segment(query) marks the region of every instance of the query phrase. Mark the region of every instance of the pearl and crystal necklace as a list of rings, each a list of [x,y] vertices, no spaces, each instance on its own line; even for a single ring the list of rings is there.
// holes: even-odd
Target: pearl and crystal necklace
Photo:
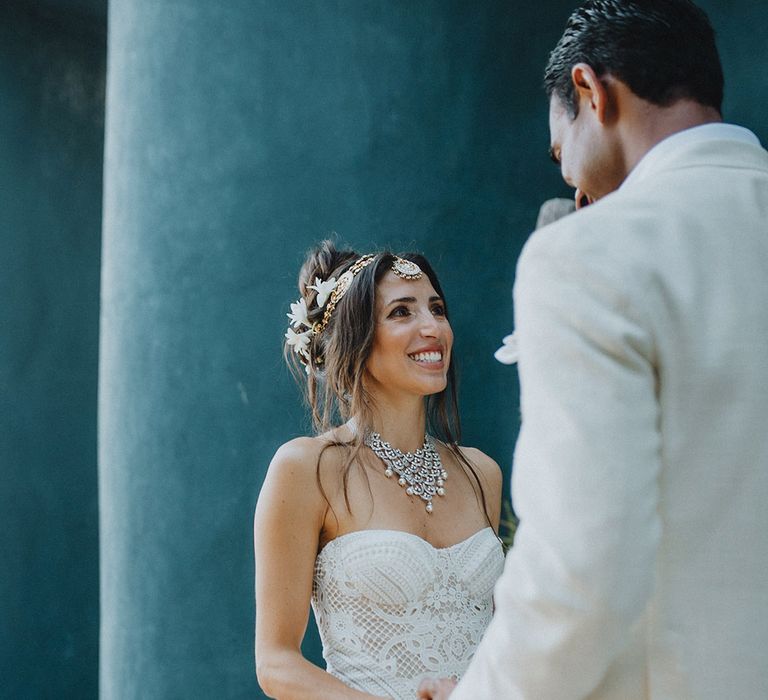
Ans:
[[[406,488],[408,496],[416,495],[426,502],[426,511],[431,514],[433,510],[432,498],[436,495],[445,496],[444,483],[448,476],[443,467],[432,437],[426,434],[423,446],[414,452],[403,453],[382,439],[378,433],[369,433],[365,439],[365,444],[386,464],[385,474],[388,478],[397,473],[399,486]]]

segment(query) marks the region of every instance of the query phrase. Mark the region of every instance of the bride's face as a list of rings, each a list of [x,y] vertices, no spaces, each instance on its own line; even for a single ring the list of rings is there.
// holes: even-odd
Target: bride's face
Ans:
[[[444,303],[425,274],[419,280],[404,280],[390,271],[380,281],[376,290],[376,328],[372,349],[366,365],[367,373],[373,384],[388,393],[401,392],[422,396],[437,393],[445,389],[453,339],[453,332],[445,314]]]

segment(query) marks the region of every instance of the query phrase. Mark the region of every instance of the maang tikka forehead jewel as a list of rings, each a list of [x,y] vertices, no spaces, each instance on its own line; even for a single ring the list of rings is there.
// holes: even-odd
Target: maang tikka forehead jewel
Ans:
[[[397,256],[396,255],[391,268],[395,275],[407,280],[416,280],[421,278],[423,273],[420,267],[414,262]]]

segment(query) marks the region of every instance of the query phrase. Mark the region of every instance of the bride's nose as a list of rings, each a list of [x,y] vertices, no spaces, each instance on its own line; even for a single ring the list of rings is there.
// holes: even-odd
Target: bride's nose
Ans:
[[[422,314],[422,319],[420,325],[420,332],[423,337],[437,337],[439,333],[439,326],[437,320],[430,310]]]

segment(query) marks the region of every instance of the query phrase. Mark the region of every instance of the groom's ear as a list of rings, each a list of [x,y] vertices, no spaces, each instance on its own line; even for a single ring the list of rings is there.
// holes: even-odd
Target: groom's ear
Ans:
[[[579,112],[586,109],[592,112],[601,124],[605,124],[610,111],[609,106],[610,96],[605,83],[599,79],[593,68],[585,63],[576,63],[571,70],[571,77],[578,100]]]

